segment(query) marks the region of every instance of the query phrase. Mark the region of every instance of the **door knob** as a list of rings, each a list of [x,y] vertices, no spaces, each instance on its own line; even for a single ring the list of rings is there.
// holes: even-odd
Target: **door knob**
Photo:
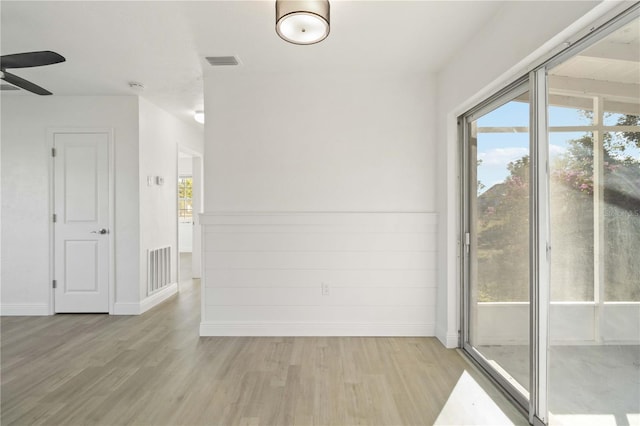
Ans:
[[[103,228],[97,231],[91,231],[91,233],[103,234],[101,235],[103,235],[108,233],[109,231],[107,229]]]

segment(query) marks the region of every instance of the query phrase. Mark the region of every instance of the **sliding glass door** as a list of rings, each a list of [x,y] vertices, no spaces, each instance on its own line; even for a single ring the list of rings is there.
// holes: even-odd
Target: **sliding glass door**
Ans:
[[[640,424],[640,4],[635,5],[579,42],[460,117],[462,189],[461,206],[462,348],[524,409],[531,423],[558,425],[593,425]]]
[[[526,405],[529,397],[530,352],[529,347],[530,248],[529,229],[529,174],[530,143],[529,128],[530,111],[528,83],[524,81],[464,118],[464,131],[468,136],[467,151],[468,175],[465,202],[468,213],[466,227],[468,231],[468,271],[466,307],[468,311],[466,349],[483,367],[493,372],[496,379],[511,390],[522,405]]]

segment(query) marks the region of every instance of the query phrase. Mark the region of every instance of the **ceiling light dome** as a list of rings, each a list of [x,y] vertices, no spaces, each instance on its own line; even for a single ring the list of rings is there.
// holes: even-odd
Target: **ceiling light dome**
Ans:
[[[330,7],[328,0],[276,0],[276,31],[280,37],[286,41],[294,44],[307,45],[317,43],[323,40],[328,36],[330,29],[329,19]]]

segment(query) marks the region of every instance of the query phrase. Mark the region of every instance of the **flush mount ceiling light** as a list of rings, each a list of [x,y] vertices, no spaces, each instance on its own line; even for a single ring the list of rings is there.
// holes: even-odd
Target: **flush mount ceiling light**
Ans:
[[[294,44],[305,45],[317,43],[323,40],[328,36],[330,29],[329,19],[330,17],[330,6],[328,0],[276,0],[276,31],[279,36],[286,41]]]
[[[204,111],[195,111],[194,113],[194,117],[195,121],[204,125],[205,119]]]

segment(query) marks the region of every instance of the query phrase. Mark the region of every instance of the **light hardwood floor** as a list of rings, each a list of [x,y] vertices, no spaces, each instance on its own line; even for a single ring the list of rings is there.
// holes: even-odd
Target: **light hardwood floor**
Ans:
[[[181,293],[141,316],[75,315],[57,315],[50,317],[3,317],[1,324],[1,425],[86,425],[91,424],[186,425],[362,425],[499,424],[525,423],[523,417],[454,350],[446,350],[435,338],[299,338],[199,337],[199,283],[183,283]]]

